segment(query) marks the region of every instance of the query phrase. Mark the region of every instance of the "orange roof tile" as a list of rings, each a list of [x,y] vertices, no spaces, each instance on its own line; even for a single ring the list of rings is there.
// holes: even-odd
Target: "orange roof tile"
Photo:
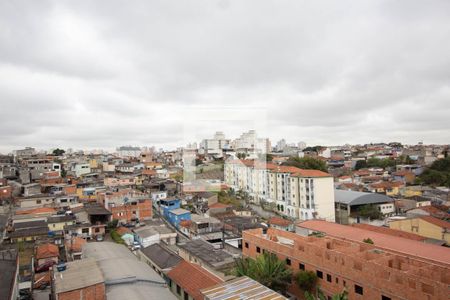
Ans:
[[[366,170],[361,170],[353,172],[353,175],[360,176],[369,176],[370,174],[370,172]]]
[[[400,171],[395,172],[391,175],[398,176],[403,176],[410,175],[414,175],[414,173],[410,171],[402,170]]]
[[[288,220],[278,217],[271,217],[268,221],[268,223],[272,225],[283,226],[288,226],[292,224],[292,222]]]
[[[426,212],[435,217],[443,219],[448,219],[450,218],[450,214],[446,211],[440,209],[434,206],[428,205],[430,206],[422,206],[414,209],[422,210]]]
[[[450,222],[446,221],[430,216],[422,216],[419,218],[427,222],[442,228],[449,229],[450,229]]]
[[[435,245],[425,243],[404,238],[354,227],[320,220],[310,220],[297,223],[297,226],[316,231],[323,232],[330,236],[343,239],[346,239],[358,242],[362,242],[364,239],[369,238],[373,240],[375,246],[406,255],[412,255],[423,259],[450,264],[450,252],[447,248]]]
[[[38,208],[26,210],[16,211],[16,215],[37,214],[51,214],[56,213],[56,210],[54,208],[46,207],[40,207],[42,208]]]
[[[304,170],[301,169],[293,166],[284,166],[280,165],[282,166],[277,166],[271,171],[278,173],[298,173]]]
[[[325,172],[319,170],[303,169],[298,169],[301,170],[297,172],[292,175],[292,176],[301,177],[331,177],[333,176]]]
[[[81,252],[84,245],[87,243],[86,240],[80,237],[74,237],[70,240],[66,241],[66,246],[69,251],[77,252]]]
[[[232,207],[232,205],[220,203],[221,202],[217,202],[217,203],[212,204],[207,207],[212,208],[227,208]]]
[[[36,258],[39,259],[54,257],[58,257],[59,255],[59,247],[54,244],[42,244],[44,245],[39,245],[36,250]]]
[[[356,227],[362,229],[368,230],[385,234],[400,237],[418,241],[424,241],[426,238],[419,235],[399,230],[389,228],[385,227],[373,226],[373,225],[358,223],[360,224],[352,224],[353,227]]]
[[[192,223],[192,221],[190,220],[184,220],[180,221],[180,226],[182,227],[189,228]]]
[[[223,280],[195,264],[192,264],[186,261],[182,261],[171,270],[166,275],[177,284],[190,295],[196,300],[203,300],[200,290],[206,288],[210,287],[223,282]]]
[[[127,233],[131,233],[131,230],[125,227],[121,226],[122,227],[118,227],[116,230],[117,233],[122,236],[123,235]]]

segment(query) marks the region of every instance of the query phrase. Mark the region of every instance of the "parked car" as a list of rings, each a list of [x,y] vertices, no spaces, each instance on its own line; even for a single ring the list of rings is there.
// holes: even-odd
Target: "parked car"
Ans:
[[[131,249],[131,250],[135,251],[136,250],[141,249],[141,245],[138,243],[140,242],[134,241],[132,246]]]
[[[104,239],[103,235],[97,235],[96,237],[96,241],[100,242],[104,240]]]

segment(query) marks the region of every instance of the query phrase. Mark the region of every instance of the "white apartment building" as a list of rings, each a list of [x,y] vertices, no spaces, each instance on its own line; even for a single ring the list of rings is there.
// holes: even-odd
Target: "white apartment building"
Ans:
[[[140,147],[128,146],[122,146],[118,148],[117,149],[117,153],[119,156],[120,157],[140,157],[140,155],[142,151]]]
[[[201,142],[200,147],[199,153],[202,154],[206,154],[213,155],[222,156],[223,152],[223,149],[228,149],[230,146],[230,140],[225,138],[225,135],[221,132],[216,132],[213,138],[211,139],[205,139]]]
[[[225,165],[224,172],[225,182],[236,191],[240,190],[248,192],[253,201],[258,204],[263,201],[274,203],[278,212],[292,218],[303,220],[314,219],[323,219],[334,222],[335,220],[334,187],[333,178],[330,174],[317,170],[306,170],[288,166],[279,166],[269,163],[251,160],[228,160]]]
[[[232,148],[237,152],[246,152],[263,153],[267,153],[271,152],[271,145],[270,141],[266,138],[259,138],[255,130],[250,130],[250,131],[243,133],[239,138],[235,139],[232,143]]]

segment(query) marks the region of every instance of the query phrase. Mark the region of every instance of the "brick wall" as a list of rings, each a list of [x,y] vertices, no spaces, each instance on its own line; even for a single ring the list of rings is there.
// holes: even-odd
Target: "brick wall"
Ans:
[[[113,207],[111,209],[113,219],[130,222],[133,217],[136,216],[138,217],[140,221],[151,218],[152,216],[152,204],[151,200],[146,200],[142,202],[138,202],[136,205],[127,204],[119,206]]]
[[[105,287],[104,283],[101,283],[81,289],[76,290],[62,293],[57,294],[58,300],[106,300],[106,294]]]
[[[323,291],[328,295],[341,292],[345,287],[349,293],[349,299],[382,299],[382,295],[393,299],[427,300],[436,299],[447,299],[450,280],[449,266],[440,266],[391,253],[379,250],[373,245],[346,241],[327,237],[304,237],[291,233],[274,229],[269,229],[267,235],[263,235],[261,229],[244,231],[243,236],[243,255],[247,257],[255,257],[266,251],[276,254],[279,258],[284,260],[289,259],[290,267],[294,273],[299,272],[301,263],[307,271],[322,272],[322,279],[318,280]],[[301,299],[303,293],[293,284],[289,290]],[[355,292],[355,286],[363,287],[363,296]],[[283,238],[290,239],[283,242],[293,241],[291,245],[282,244]]]

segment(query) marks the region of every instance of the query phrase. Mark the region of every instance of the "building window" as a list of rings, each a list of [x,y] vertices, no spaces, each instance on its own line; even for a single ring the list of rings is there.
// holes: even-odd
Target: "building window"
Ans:
[[[332,282],[332,276],[329,274],[327,274],[327,280],[328,282]]]
[[[305,270],[305,265],[301,263],[299,263],[299,269],[303,271]]]
[[[318,270],[316,270],[316,273],[317,277],[323,279],[323,272]]]
[[[286,264],[290,266],[291,264],[291,260],[288,258],[286,258]]]
[[[168,283],[169,287],[172,287],[172,280],[169,279]]]
[[[245,248],[247,248],[248,250],[249,246],[249,245],[246,241],[245,244]]]
[[[261,251],[260,247],[256,247],[256,251],[257,253],[261,253]]]
[[[354,289],[355,293],[358,294],[363,295],[363,287],[360,286],[355,284]]]
[[[381,300],[391,300],[391,298],[386,296],[382,295]]]
[[[189,300],[189,296],[187,292],[184,292],[184,300]]]
[[[176,290],[178,295],[181,295],[181,288],[177,283]]]
[[[339,279],[336,277],[335,279],[335,283],[338,284],[339,283]]]

